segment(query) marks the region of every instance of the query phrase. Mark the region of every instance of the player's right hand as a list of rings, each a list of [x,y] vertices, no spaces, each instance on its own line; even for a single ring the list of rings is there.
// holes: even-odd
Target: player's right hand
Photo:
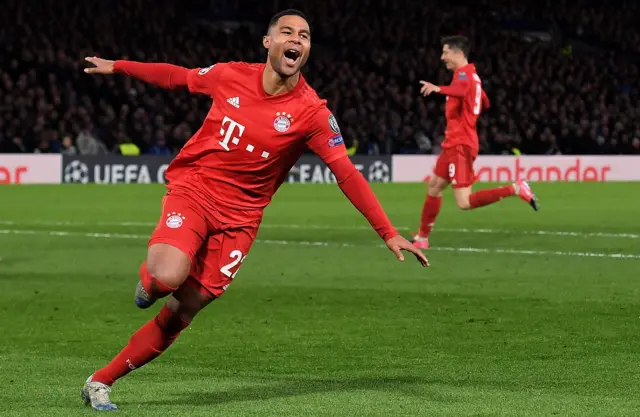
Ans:
[[[401,251],[406,251],[411,253],[415,255],[416,259],[420,262],[423,267],[427,267],[430,266],[429,262],[423,252],[416,248],[413,244],[403,237],[397,234],[396,236],[386,241],[387,247],[395,254],[399,261],[404,261],[404,256]]]
[[[90,74],[95,74],[110,75],[114,73],[114,65],[115,61],[109,60],[104,59],[93,56],[94,57],[87,57],[84,59],[96,67],[86,68],[85,67],[84,72]]]
[[[433,93],[439,93],[440,91],[440,87],[433,84],[429,82],[421,80],[420,83],[422,86],[420,92],[422,95],[427,96]]]

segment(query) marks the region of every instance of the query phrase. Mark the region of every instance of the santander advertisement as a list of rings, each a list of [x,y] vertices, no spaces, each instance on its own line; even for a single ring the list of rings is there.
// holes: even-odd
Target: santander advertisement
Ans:
[[[640,181],[640,156],[566,156],[479,156],[474,164],[477,180],[481,182],[510,182],[520,179],[524,179],[534,182],[571,181]],[[399,155],[393,157],[392,169],[393,175],[393,182],[418,182],[428,180],[432,174],[438,155]]]
[[[6,154],[0,154],[0,184],[59,184],[61,181],[61,171],[62,159],[60,155]]]

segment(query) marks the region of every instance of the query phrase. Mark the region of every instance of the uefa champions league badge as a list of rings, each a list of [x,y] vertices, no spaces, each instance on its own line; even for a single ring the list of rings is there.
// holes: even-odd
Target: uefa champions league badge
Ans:
[[[170,228],[175,229],[180,227],[183,225],[183,221],[187,218],[180,213],[173,212],[167,214],[166,226]]]
[[[276,117],[274,121],[274,128],[279,132],[283,133],[289,130],[291,124],[294,120],[291,114],[287,114],[286,112],[277,112]]]

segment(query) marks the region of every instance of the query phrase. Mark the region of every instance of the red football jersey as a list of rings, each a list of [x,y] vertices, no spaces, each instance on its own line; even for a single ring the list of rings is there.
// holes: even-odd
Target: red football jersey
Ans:
[[[270,96],[264,90],[261,79],[266,64],[252,64],[241,62],[230,62],[190,70],[187,79],[190,92],[208,94],[214,102],[202,126],[185,145],[166,171],[169,190],[178,187],[185,188],[206,208],[218,214],[222,222],[239,225],[259,221],[263,211],[302,153],[309,147],[327,164],[347,154],[336,119],[302,76],[293,90],[285,94]]]
[[[450,86],[441,87],[441,93],[446,94],[446,125],[445,140],[442,146],[446,148],[458,145],[470,146],[476,155],[479,149],[478,136],[476,126],[478,118],[482,110],[489,107],[489,100],[482,88],[482,83],[473,64],[469,64],[457,69],[453,75],[453,80]]]

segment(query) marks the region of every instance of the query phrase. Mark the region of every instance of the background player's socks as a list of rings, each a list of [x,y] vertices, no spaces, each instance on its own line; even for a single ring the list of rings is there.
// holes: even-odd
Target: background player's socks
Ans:
[[[421,223],[419,231],[418,237],[427,238],[432,230],[433,226],[441,208],[442,202],[442,197],[432,197],[427,195],[425,202],[423,206],[421,218]]]
[[[182,320],[179,316],[164,305],[159,314],[143,326],[133,335],[125,348],[105,367],[94,373],[92,381],[100,382],[110,386],[118,379],[135,369],[144,365],[157,357],[169,347],[176,339],[182,330],[190,324]]]
[[[174,292],[176,289],[165,284],[155,278],[148,272],[146,262],[143,262],[141,266],[139,271],[140,275],[140,279],[144,288],[148,295],[155,299],[162,298]]]
[[[501,200],[506,197],[513,196],[515,193],[515,188],[512,184],[508,186],[500,187],[486,190],[482,190],[472,193],[469,198],[469,202],[471,209],[482,207],[496,202]]]

